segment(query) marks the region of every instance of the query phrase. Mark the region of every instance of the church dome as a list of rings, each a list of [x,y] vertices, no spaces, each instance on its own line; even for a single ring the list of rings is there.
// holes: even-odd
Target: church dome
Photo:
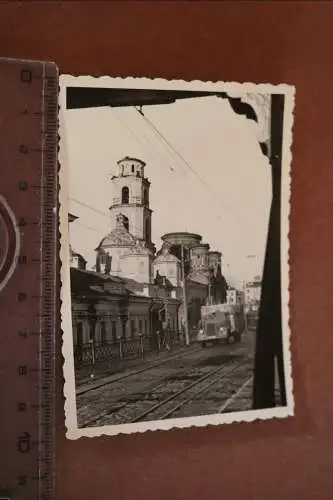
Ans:
[[[153,253],[149,247],[148,247],[144,241],[136,239],[134,245],[131,245],[130,249],[125,250],[121,258],[125,258],[129,256],[139,256],[146,255],[153,256]]]
[[[98,248],[117,246],[117,247],[124,246],[128,247],[134,246],[136,241],[134,236],[125,230],[114,229],[113,231],[103,238]]]
[[[116,226],[107,236],[103,238],[98,247],[98,249],[102,248],[117,247],[134,247],[136,244],[136,239],[128,230],[125,224],[126,217],[121,214],[117,215],[117,221]]]
[[[180,260],[174,255],[170,252],[170,249],[168,244],[164,243],[156,258],[154,259],[154,263],[180,263]]]

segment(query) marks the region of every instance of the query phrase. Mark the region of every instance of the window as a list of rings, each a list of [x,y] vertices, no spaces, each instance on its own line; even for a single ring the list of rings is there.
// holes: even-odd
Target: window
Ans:
[[[134,173],[134,164],[132,164],[131,171],[132,169],[132,173]]]
[[[78,346],[82,346],[83,344],[83,326],[82,322],[79,322],[77,325],[76,334],[77,340],[77,344]]]
[[[149,202],[148,197],[148,190],[145,188],[143,191],[143,202],[145,206],[148,206]]]
[[[150,242],[150,222],[148,218],[145,221],[145,229],[146,241],[149,242]]]
[[[145,319],[145,329],[144,333],[148,334],[148,321],[149,320]]]
[[[129,188],[126,186],[125,185],[122,189],[121,203],[124,204],[128,204],[129,202]]]
[[[133,318],[131,321],[131,336],[133,340],[135,336],[135,322]]]
[[[129,231],[129,221],[127,217],[124,217],[124,222],[123,224],[126,230]]]
[[[115,343],[117,340],[117,325],[115,321],[113,321],[112,324],[112,339]]]
[[[145,333],[143,331],[143,323],[142,319],[139,319],[139,333],[141,334]]]
[[[122,322],[122,338],[125,339],[126,337],[126,331],[127,321],[128,320]]]
[[[101,344],[105,344],[106,342],[106,325],[104,321],[101,321],[100,324],[100,340]]]

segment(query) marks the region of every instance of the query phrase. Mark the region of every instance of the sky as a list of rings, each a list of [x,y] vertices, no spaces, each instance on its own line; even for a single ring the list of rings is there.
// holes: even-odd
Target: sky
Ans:
[[[110,177],[117,174],[117,161],[126,156],[134,156],[146,162],[145,174],[151,182],[150,193],[150,206],[153,210],[152,221],[152,238],[157,248],[161,246],[161,237],[165,232],[188,231],[200,234],[213,250],[220,250],[223,255],[223,271],[227,279],[236,287],[262,273],[271,198],[271,180],[268,159],[262,154],[257,139],[256,123],[236,114],[227,100],[214,97],[205,97],[198,99],[190,99],[163,106],[148,106],[143,108],[144,115],[167,140],[173,149],[169,147],[134,108],[102,108],[63,110],[66,145],[66,160],[69,170],[69,185],[70,211],[80,218],[69,226],[72,248],[87,258],[89,268],[95,263],[95,249],[103,237],[111,230],[108,212],[114,194]]]

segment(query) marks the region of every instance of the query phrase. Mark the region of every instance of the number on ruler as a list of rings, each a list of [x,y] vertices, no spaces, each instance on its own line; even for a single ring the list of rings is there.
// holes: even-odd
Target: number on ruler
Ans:
[[[27,223],[25,219],[24,218],[20,218],[18,222],[18,226],[21,227],[23,227],[27,225]]]
[[[17,262],[22,265],[26,265],[28,261],[28,259],[26,255],[20,255],[19,257],[18,255]]]
[[[26,432],[22,434],[24,435],[18,436],[17,447],[18,451],[21,453],[28,453],[30,450],[30,434]]]
[[[19,184],[19,189],[22,191],[27,191],[28,189],[28,185],[27,181],[20,181]]]
[[[27,476],[25,475],[19,475],[17,481],[19,486],[26,485],[27,483]]]
[[[27,83],[31,83],[32,79],[32,72],[29,70],[23,69],[20,74],[21,82]]]
[[[27,366],[19,366],[18,369],[18,375],[21,376],[25,376],[27,373]]]
[[[27,404],[24,402],[22,402],[18,404],[18,410],[19,412],[23,412],[27,410]]]

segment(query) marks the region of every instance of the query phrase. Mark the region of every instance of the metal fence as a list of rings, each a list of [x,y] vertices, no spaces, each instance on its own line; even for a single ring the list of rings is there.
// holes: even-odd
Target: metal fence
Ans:
[[[176,346],[181,344],[181,339],[178,332],[173,332],[166,335],[162,334],[157,334],[155,338],[140,336],[134,339],[120,339],[116,341],[108,342],[96,342],[92,341],[88,343],[74,346],[74,360],[76,369],[86,366],[108,361],[116,364],[126,360],[130,360],[143,358],[147,354],[155,351],[156,353],[171,349]]]

